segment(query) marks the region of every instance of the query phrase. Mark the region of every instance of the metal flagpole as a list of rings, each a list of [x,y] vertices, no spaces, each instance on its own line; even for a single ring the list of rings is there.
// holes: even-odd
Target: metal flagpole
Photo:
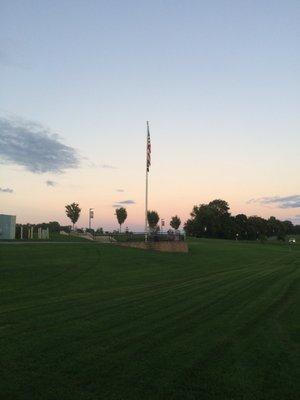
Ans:
[[[145,242],[147,242],[148,238],[148,223],[147,219],[148,207],[148,174],[149,170],[148,157],[148,143],[149,127],[149,123],[147,120],[147,125],[146,144],[146,181],[145,200]]]

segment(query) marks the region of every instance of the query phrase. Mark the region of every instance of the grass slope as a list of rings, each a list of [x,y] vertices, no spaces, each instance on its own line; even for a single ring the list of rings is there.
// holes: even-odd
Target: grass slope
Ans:
[[[152,399],[236,399],[295,400],[299,398],[299,309],[300,247],[296,246],[290,251],[286,246],[252,244],[213,240],[195,240],[190,243],[190,254],[162,254],[96,244],[84,244],[0,245],[1,298],[0,307],[0,374],[1,399],[10,400],[28,399],[33,400]]]

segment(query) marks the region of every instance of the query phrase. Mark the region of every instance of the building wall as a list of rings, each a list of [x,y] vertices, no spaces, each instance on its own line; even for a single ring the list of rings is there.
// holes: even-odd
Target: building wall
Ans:
[[[11,239],[9,240],[15,239],[16,220],[16,216],[0,214],[0,240],[6,239],[4,240]]]

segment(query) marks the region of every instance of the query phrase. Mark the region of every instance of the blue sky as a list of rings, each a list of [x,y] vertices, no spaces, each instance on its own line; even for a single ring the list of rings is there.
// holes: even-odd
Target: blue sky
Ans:
[[[63,221],[63,204],[76,199],[86,210],[92,199],[98,224],[111,226],[112,205],[118,201],[134,200],[135,204],[130,206],[131,224],[137,228],[143,219],[144,157],[145,121],[150,119],[153,153],[151,176],[150,205],[167,219],[175,212],[185,219],[194,204],[221,197],[229,201],[233,212],[257,213],[264,216],[275,215],[282,218],[294,218],[300,214],[300,208],[280,208],[277,203],[249,202],[250,199],[295,196],[299,195],[300,101],[300,1],[22,1],[1,1],[0,26],[0,115],[8,120],[25,119],[27,129],[30,122],[38,123],[49,132],[57,133],[64,144],[76,150],[81,161],[79,167],[57,175],[51,171],[36,174],[14,160],[1,165],[1,188],[13,188],[14,193],[0,192],[3,211],[17,213],[21,220],[40,219],[43,215],[42,207],[26,193],[26,185],[32,186],[34,192],[46,197],[51,217]],[[44,184],[47,179],[58,183],[53,186]],[[120,187],[125,192],[115,192]]]

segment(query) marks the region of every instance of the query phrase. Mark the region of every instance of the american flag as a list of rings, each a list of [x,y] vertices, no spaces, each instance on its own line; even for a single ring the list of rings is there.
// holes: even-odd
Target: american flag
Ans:
[[[151,165],[151,142],[150,137],[149,124],[147,120],[147,172],[149,172],[149,169]]]

